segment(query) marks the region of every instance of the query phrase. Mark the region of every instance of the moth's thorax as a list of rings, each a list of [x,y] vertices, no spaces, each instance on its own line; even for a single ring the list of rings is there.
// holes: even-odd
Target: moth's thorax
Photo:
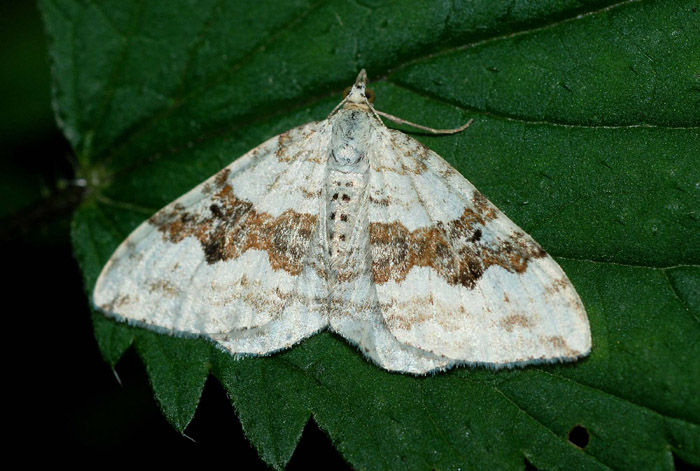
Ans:
[[[330,146],[329,168],[344,172],[365,173],[369,167],[367,156],[369,148],[372,144],[371,135],[375,125],[374,118],[369,110],[365,110],[357,106],[340,109],[332,118],[332,130]]]

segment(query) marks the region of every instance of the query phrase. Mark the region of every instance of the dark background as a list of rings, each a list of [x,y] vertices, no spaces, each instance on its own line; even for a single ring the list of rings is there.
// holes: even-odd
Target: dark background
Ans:
[[[27,445],[34,451],[24,458],[88,457],[85,451],[96,451],[113,460],[138,462],[149,455],[163,463],[195,457],[201,464],[211,460],[221,461],[230,469],[267,469],[241,431],[241,426],[223,388],[212,377],[208,380],[197,412],[184,437],[169,425],[158,409],[143,365],[134,351],[130,349],[113,371],[101,357],[92,330],[91,315],[80,272],[70,245],[70,219],[83,191],[74,181],[74,154],[52,117],[50,82],[50,68],[40,13],[33,1],[0,2],[0,250],[10,259],[2,264],[9,283],[5,285],[9,301],[3,308],[6,370],[3,383],[10,394],[5,407],[12,423],[3,423],[18,446]],[[313,464],[335,469],[348,468],[326,435],[310,421],[287,469],[306,469]]]

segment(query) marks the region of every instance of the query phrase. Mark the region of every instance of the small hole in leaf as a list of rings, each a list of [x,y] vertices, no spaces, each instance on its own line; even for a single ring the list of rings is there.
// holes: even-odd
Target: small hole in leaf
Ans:
[[[586,447],[590,440],[590,436],[586,428],[580,425],[577,425],[571,429],[568,435],[568,440],[573,444],[578,447],[582,449]]]

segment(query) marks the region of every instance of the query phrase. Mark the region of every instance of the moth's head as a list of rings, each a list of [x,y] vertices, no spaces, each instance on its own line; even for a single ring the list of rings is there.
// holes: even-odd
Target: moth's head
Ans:
[[[354,85],[345,89],[344,96],[346,99],[346,103],[363,104],[370,106],[370,104],[374,102],[375,98],[374,92],[370,89],[366,89],[367,76],[366,72],[363,68],[358,75]]]

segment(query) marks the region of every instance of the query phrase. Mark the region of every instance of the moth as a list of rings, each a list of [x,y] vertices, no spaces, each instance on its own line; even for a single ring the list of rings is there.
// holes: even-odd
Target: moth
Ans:
[[[105,314],[144,327],[175,335],[204,337],[235,355],[266,355],[283,350],[326,328],[345,338],[373,362],[389,371],[423,374],[462,364],[498,367],[575,360],[590,353],[591,335],[586,312],[576,291],[558,264],[528,235],[503,214],[445,160],[413,138],[385,126],[378,114],[368,97],[366,71],[362,70],[346,96],[325,120],[305,124],[269,139],[156,213],[132,232],[106,263],[94,287],[93,302]]]

